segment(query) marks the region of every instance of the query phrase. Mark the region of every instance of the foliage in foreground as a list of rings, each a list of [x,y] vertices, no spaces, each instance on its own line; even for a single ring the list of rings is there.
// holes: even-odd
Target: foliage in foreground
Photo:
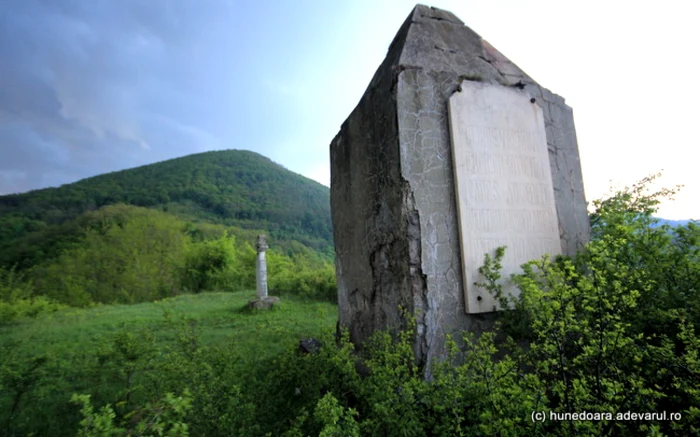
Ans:
[[[33,292],[32,282],[22,273],[18,273],[15,269],[7,269],[0,267],[0,325],[6,324],[22,318],[32,318],[42,314],[50,313],[56,311],[63,306],[58,304],[44,296],[36,296]]]
[[[697,435],[700,431],[700,343],[698,328],[700,320],[700,228],[694,223],[675,228],[648,226],[659,198],[671,192],[644,195],[643,188],[651,179],[595,204],[593,239],[576,259],[563,258],[534,260],[526,264],[521,275],[502,279],[498,271],[503,249],[487,257],[483,269],[485,287],[514,310],[500,314],[501,336],[488,333],[448,341],[449,358],[432,366],[432,379],[426,382],[424,370],[413,361],[411,329],[398,334],[378,333],[360,356],[345,335],[323,337],[319,353],[301,353],[295,348],[268,360],[242,359],[233,353],[234,347],[204,347],[195,325],[185,321],[176,324],[178,346],[162,353],[152,350],[147,334],[115,338],[116,355],[103,359],[102,368],[120,369],[123,391],[96,399],[79,398],[83,412],[68,425],[85,435],[106,435],[94,430],[95,424],[115,430],[114,435],[136,435],[153,411],[169,411],[168,399],[192,400],[188,407],[162,424],[164,430],[174,430],[171,435],[251,436],[266,435],[300,436],[315,435],[421,436],[426,435],[488,436],[631,435]],[[501,293],[503,280],[513,280],[521,291],[516,299]],[[41,376],[37,368],[25,368],[27,385]],[[663,417],[630,418],[631,413],[657,413]],[[130,377],[129,369],[138,369],[140,378]],[[573,420],[572,414],[584,414],[583,420]],[[18,384],[10,375],[2,381]]]
[[[432,367],[432,380],[424,380],[424,370],[413,363],[410,329],[395,336],[378,332],[361,358],[344,336],[336,343],[329,337],[318,355],[301,355],[291,352],[258,370],[258,378],[241,378],[241,401],[255,417],[246,427],[240,417],[227,428],[245,436],[267,431],[271,435],[365,435],[388,436],[456,435],[556,436],[561,435],[696,435],[700,430],[700,342],[698,338],[700,290],[700,228],[693,223],[675,228],[650,226],[658,199],[673,193],[667,190],[645,196],[643,189],[653,177],[598,203],[592,217],[593,239],[576,259],[563,258],[534,260],[524,265],[522,274],[511,277],[521,291],[517,298],[503,294],[499,269],[505,248],[486,258],[482,271],[485,281],[482,285],[513,310],[501,315],[502,340],[489,332],[478,337],[467,334],[458,342],[448,340],[450,357]],[[209,424],[198,421],[197,430],[214,435],[225,435],[224,429],[213,430]],[[658,413],[658,417],[631,418],[631,413]],[[574,414],[583,414],[583,420],[575,420]],[[245,393],[256,393],[245,401]]]
[[[140,436],[178,436],[185,437],[189,436],[188,427],[182,420],[191,407],[191,398],[186,390],[182,397],[167,393],[164,398],[154,405],[149,404],[145,407],[132,411],[127,418],[138,417],[137,421],[133,429],[134,434]],[[126,430],[115,426],[114,421],[116,414],[111,405],[106,405],[96,412],[91,405],[89,395],[73,395],[71,401],[81,406],[81,413],[84,417],[80,422],[80,430],[77,437],[105,437],[125,434]]]
[[[334,325],[336,310],[333,304],[291,295],[282,295],[282,303],[271,312],[252,312],[242,310],[255,292],[211,293],[181,296],[156,303],[133,305],[99,306],[87,309],[64,309],[52,316],[0,328],[0,436],[36,435],[75,436],[83,418],[80,406],[70,402],[72,393],[88,395],[93,414],[108,406],[115,413],[110,427],[134,433],[137,424],[162,407],[167,395],[191,399],[191,408],[185,419],[190,435],[238,435],[232,429],[239,421],[247,429],[254,429],[251,396],[241,387],[248,375],[258,377],[257,362],[264,364],[287,349],[302,336],[317,336]],[[90,423],[105,423],[104,415]],[[249,435],[264,435],[251,431]]]

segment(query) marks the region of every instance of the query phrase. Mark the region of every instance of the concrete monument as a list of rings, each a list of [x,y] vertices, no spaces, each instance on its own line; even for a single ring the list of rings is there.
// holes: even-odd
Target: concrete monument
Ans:
[[[265,251],[270,247],[268,247],[265,235],[258,235],[256,243],[257,254],[256,261],[256,286],[257,298],[248,302],[248,306],[249,308],[261,310],[262,309],[270,309],[281,300],[278,297],[268,296],[267,279],[267,273],[266,258]]]
[[[258,235],[256,243],[257,254],[256,261],[256,285],[257,297],[262,300],[268,296],[267,285],[267,276],[266,257],[265,252],[268,248],[265,235]]]
[[[413,348],[418,361],[425,364],[442,355],[445,335],[489,329],[496,305],[488,294],[474,287],[485,252],[492,253],[498,246],[507,245],[504,273],[516,270],[519,264],[547,253],[572,255],[588,240],[589,226],[572,111],[561,98],[538,84],[451,13],[418,4],[401,27],[362,98],[331,144],[331,199],[337,270],[340,325],[349,329],[352,341],[359,345],[377,330],[404,328],[408,315],[418,322]]]

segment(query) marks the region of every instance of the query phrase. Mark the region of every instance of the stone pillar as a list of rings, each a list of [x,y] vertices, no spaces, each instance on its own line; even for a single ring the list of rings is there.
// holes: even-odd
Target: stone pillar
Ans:
[[[258,235],[256,243],[257,254],[256,261],[256,284],[257,298],[248,302],[248,307],[255,310],[265,310],[270,309],[280,302],[280,298],[273,296],[268,296],[266,258],[265,251],[269,248],[267,244],[265,235]]]
[[[257,238],[256,247],[257,251],[256,266],[256,290],[258,299],[263,299],[268,297],[267,282],[267,278],[266,257],[265,252],[268,248],[265,235],[259,235]]]

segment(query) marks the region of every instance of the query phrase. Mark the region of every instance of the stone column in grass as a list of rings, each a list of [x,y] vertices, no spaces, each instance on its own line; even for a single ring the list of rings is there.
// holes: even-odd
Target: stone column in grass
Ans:
[[[265,252],[268,248],[268,246],[265,235],[258,235],[256,243],[257,254],[256,261],[256,282],[257,298],[248,302],[248,307],[255,310],[264,310],[271,309],[280,302],[280,298],[273,296],[268,296],[266,257]]]
[[[257,251],[256,266],[256,283],[257,297],[262,300],[268,297],[267,282],[267,278],[266,257],[265,252],[268,248],[265,235],[259,235],[257,238],[256,247]]]

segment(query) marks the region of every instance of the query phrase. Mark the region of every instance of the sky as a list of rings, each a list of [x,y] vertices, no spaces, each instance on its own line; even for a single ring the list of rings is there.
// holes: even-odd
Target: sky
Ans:
[[[360,99],[398,29],[413,8],[416,0],[255,0],[0,0],[0,195],[69,183],[87,177],[209,150],[251,149],[290,169],[328,186],[330,182],[329,144]],[[451,11],[539,83],[559,95],[573,108],[587,200],[591,201],[662,170],[659,187],[685,186],[672,202],[663,203],[657,215],[669,219],[700,219],[700,139],[694,126],[699,121],[700,83],[697,79],[700,3],[691,0],[637,1],[435,0],[423,3]]]

